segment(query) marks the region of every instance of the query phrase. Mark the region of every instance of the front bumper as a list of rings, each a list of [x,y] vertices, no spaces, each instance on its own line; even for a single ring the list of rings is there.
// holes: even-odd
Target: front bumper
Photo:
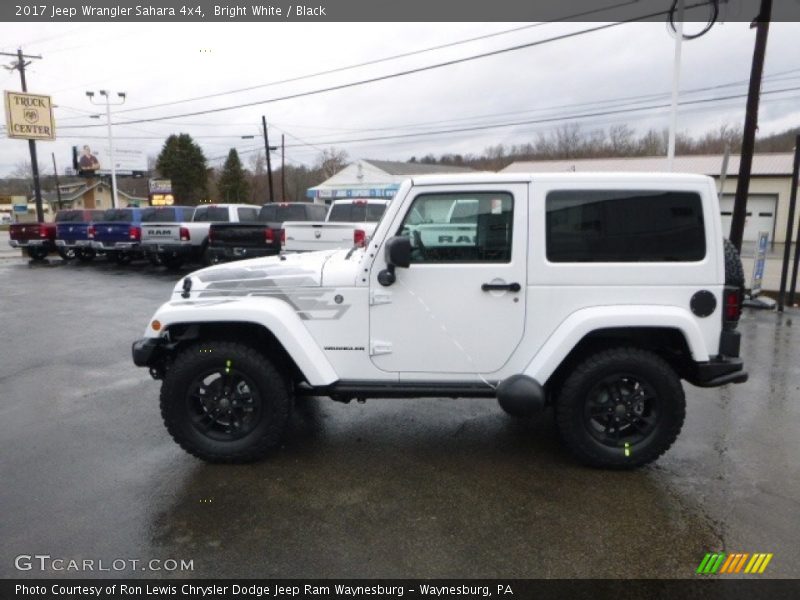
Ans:
[[[141,367],[151,367],[155,365],[158,360],[159,356],[167,343],[165,339],[161,338],[143,338],[136,341],[132,345],[132,354],[134,365]]]

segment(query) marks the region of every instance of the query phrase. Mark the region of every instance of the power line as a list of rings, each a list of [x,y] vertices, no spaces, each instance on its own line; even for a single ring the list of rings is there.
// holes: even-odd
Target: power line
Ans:
[[[359,86],[432,70],[525,49],[608,29],[632,22],[645,20],[665,14],[669,11],[661,11],[622,21],[601,25],[536,41],[433,64],[366,79],[288,95],[280,97],[228,106],[159,117],[143,118],[126,121],[133,124],[168,120],[179,117],[194,116],[222,112],[315,95]],[[81,126],[64,126],[61,128],[86,128],[102,126],[90,124]]]
[[[135,112],[203,100],[285,84],[373,65],[465,44],[547,25],[556,22],[568,21],[637,3],[639,0],[629,0],[619,3],[566,16],[553,21],[535,23],[438,45],[350,65],[276,81],[220,92],[178,100],[139,107],[133,107],[117,112]]]

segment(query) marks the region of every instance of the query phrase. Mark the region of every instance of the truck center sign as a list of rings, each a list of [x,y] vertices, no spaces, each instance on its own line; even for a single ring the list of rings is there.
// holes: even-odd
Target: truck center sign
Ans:
[[[52,108],[51,97],[42,95],[5,91],[5,107],[8,138],[35,140],[55,140],[55,127]]]

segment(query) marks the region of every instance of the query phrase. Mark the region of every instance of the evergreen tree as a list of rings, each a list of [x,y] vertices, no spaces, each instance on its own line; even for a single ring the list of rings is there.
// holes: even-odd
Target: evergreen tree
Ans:
[[[207,170],[206,159],[201,148],[193,140],[189,134],[173,135],[168,137],[156,162],[156,167],[160,175],[171,180],[173,192],[177,204],[191,205],[196,204],[207,198]]]
[[[245,172],[237,152],[233,147],[230,151],[217,182],[217,187],[219,198],[224,202],[249,202],[249,187]]]

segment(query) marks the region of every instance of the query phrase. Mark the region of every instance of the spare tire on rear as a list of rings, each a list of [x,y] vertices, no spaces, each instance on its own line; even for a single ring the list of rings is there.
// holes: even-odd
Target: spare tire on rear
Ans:
[[[728,285],[736,286],[743,290],[745,285],[745,279],[743,267],[739,253],[733,243],[730,240],[723,238],[725,269],[725,284]]]

